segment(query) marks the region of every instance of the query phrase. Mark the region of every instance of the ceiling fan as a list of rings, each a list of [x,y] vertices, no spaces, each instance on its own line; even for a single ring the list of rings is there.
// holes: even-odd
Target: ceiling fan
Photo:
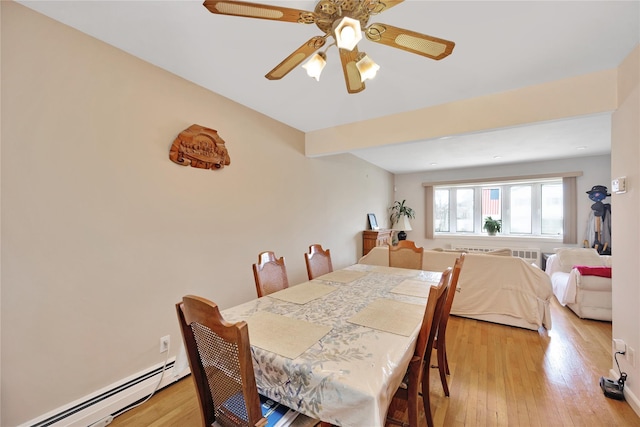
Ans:
[[[311,38],[265,75],[266,79],[277,80],[282,78],[306,59],[312,57],[303,67],[307,69],[308,74],[317,80],[326,62],[325,52],[314,53],[326,44],[330,35],[335,41],[327,46],[325,50],[335,44],[338,48],[348,93],[357,93],[365,89],[364,81],[372,77],[379,67],[363,52],[359,52],[357,44],[362,38],[362,32],[368,40],[397,48],[435,60],[439,60],[451,54],[455,45],[454,42],[381,23],[368,24],[370,17],[385,11],[403,2],[405,0],[319,0],[313,12],[309,11],[264,4],[230,0],[206,0],[203,5],[214,14],[228,15],[307,24],[315,23],[325,35]]]

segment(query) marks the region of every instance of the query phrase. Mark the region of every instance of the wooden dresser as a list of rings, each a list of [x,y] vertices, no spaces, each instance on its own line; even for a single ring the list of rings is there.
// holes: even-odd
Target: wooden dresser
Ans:
[[[388,229],[383,229],[379,230],[363,230],[363,256],[367,254],[374,247],[386,245],[391,243],[392,234],[392,230]]]

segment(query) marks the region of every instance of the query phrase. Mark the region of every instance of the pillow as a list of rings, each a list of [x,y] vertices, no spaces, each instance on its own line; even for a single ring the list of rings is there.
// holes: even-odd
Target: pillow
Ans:
[[[603,277],[610,278],[612,277],[612,268],[605,266],[579,266],[577,265],[573,267],[579,271],[582,276],[587,276],[587,275]]]

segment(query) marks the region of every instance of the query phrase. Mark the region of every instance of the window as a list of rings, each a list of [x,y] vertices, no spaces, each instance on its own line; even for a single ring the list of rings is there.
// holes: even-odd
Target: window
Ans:
[[[448,189],[444,189],[440,190],[435,190],[435,200],[434,202],[435,212],[434,219],[435,217],[435,230],[438,232],[446,232],[450,231],[449,224],[449,198],[450,198]]]
[[[456,230],[460,232],[473,232],[474,228],[474,190],[464,188],[455,190],[456,202],[454,205],[456,209]]]
[[[433,222],[434,232],[441,234],[471,234],[482,235],[487,233],[483,228],[484,220],[488,217],[502,221],[502,235],[546,237],[563,237],[564,218],[563,178],[551,178],[535,180],[463,184],[433,186],[433,203],[434,211]]]

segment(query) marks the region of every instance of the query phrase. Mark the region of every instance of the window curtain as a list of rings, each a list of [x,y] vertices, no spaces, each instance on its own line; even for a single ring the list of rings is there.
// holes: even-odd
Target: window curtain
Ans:
[[[434,239],[434,190],[433,186],[425,186],[425,239]]]
[[[577,180],[575,176],[563,177],[563,244],[577,244]]]

